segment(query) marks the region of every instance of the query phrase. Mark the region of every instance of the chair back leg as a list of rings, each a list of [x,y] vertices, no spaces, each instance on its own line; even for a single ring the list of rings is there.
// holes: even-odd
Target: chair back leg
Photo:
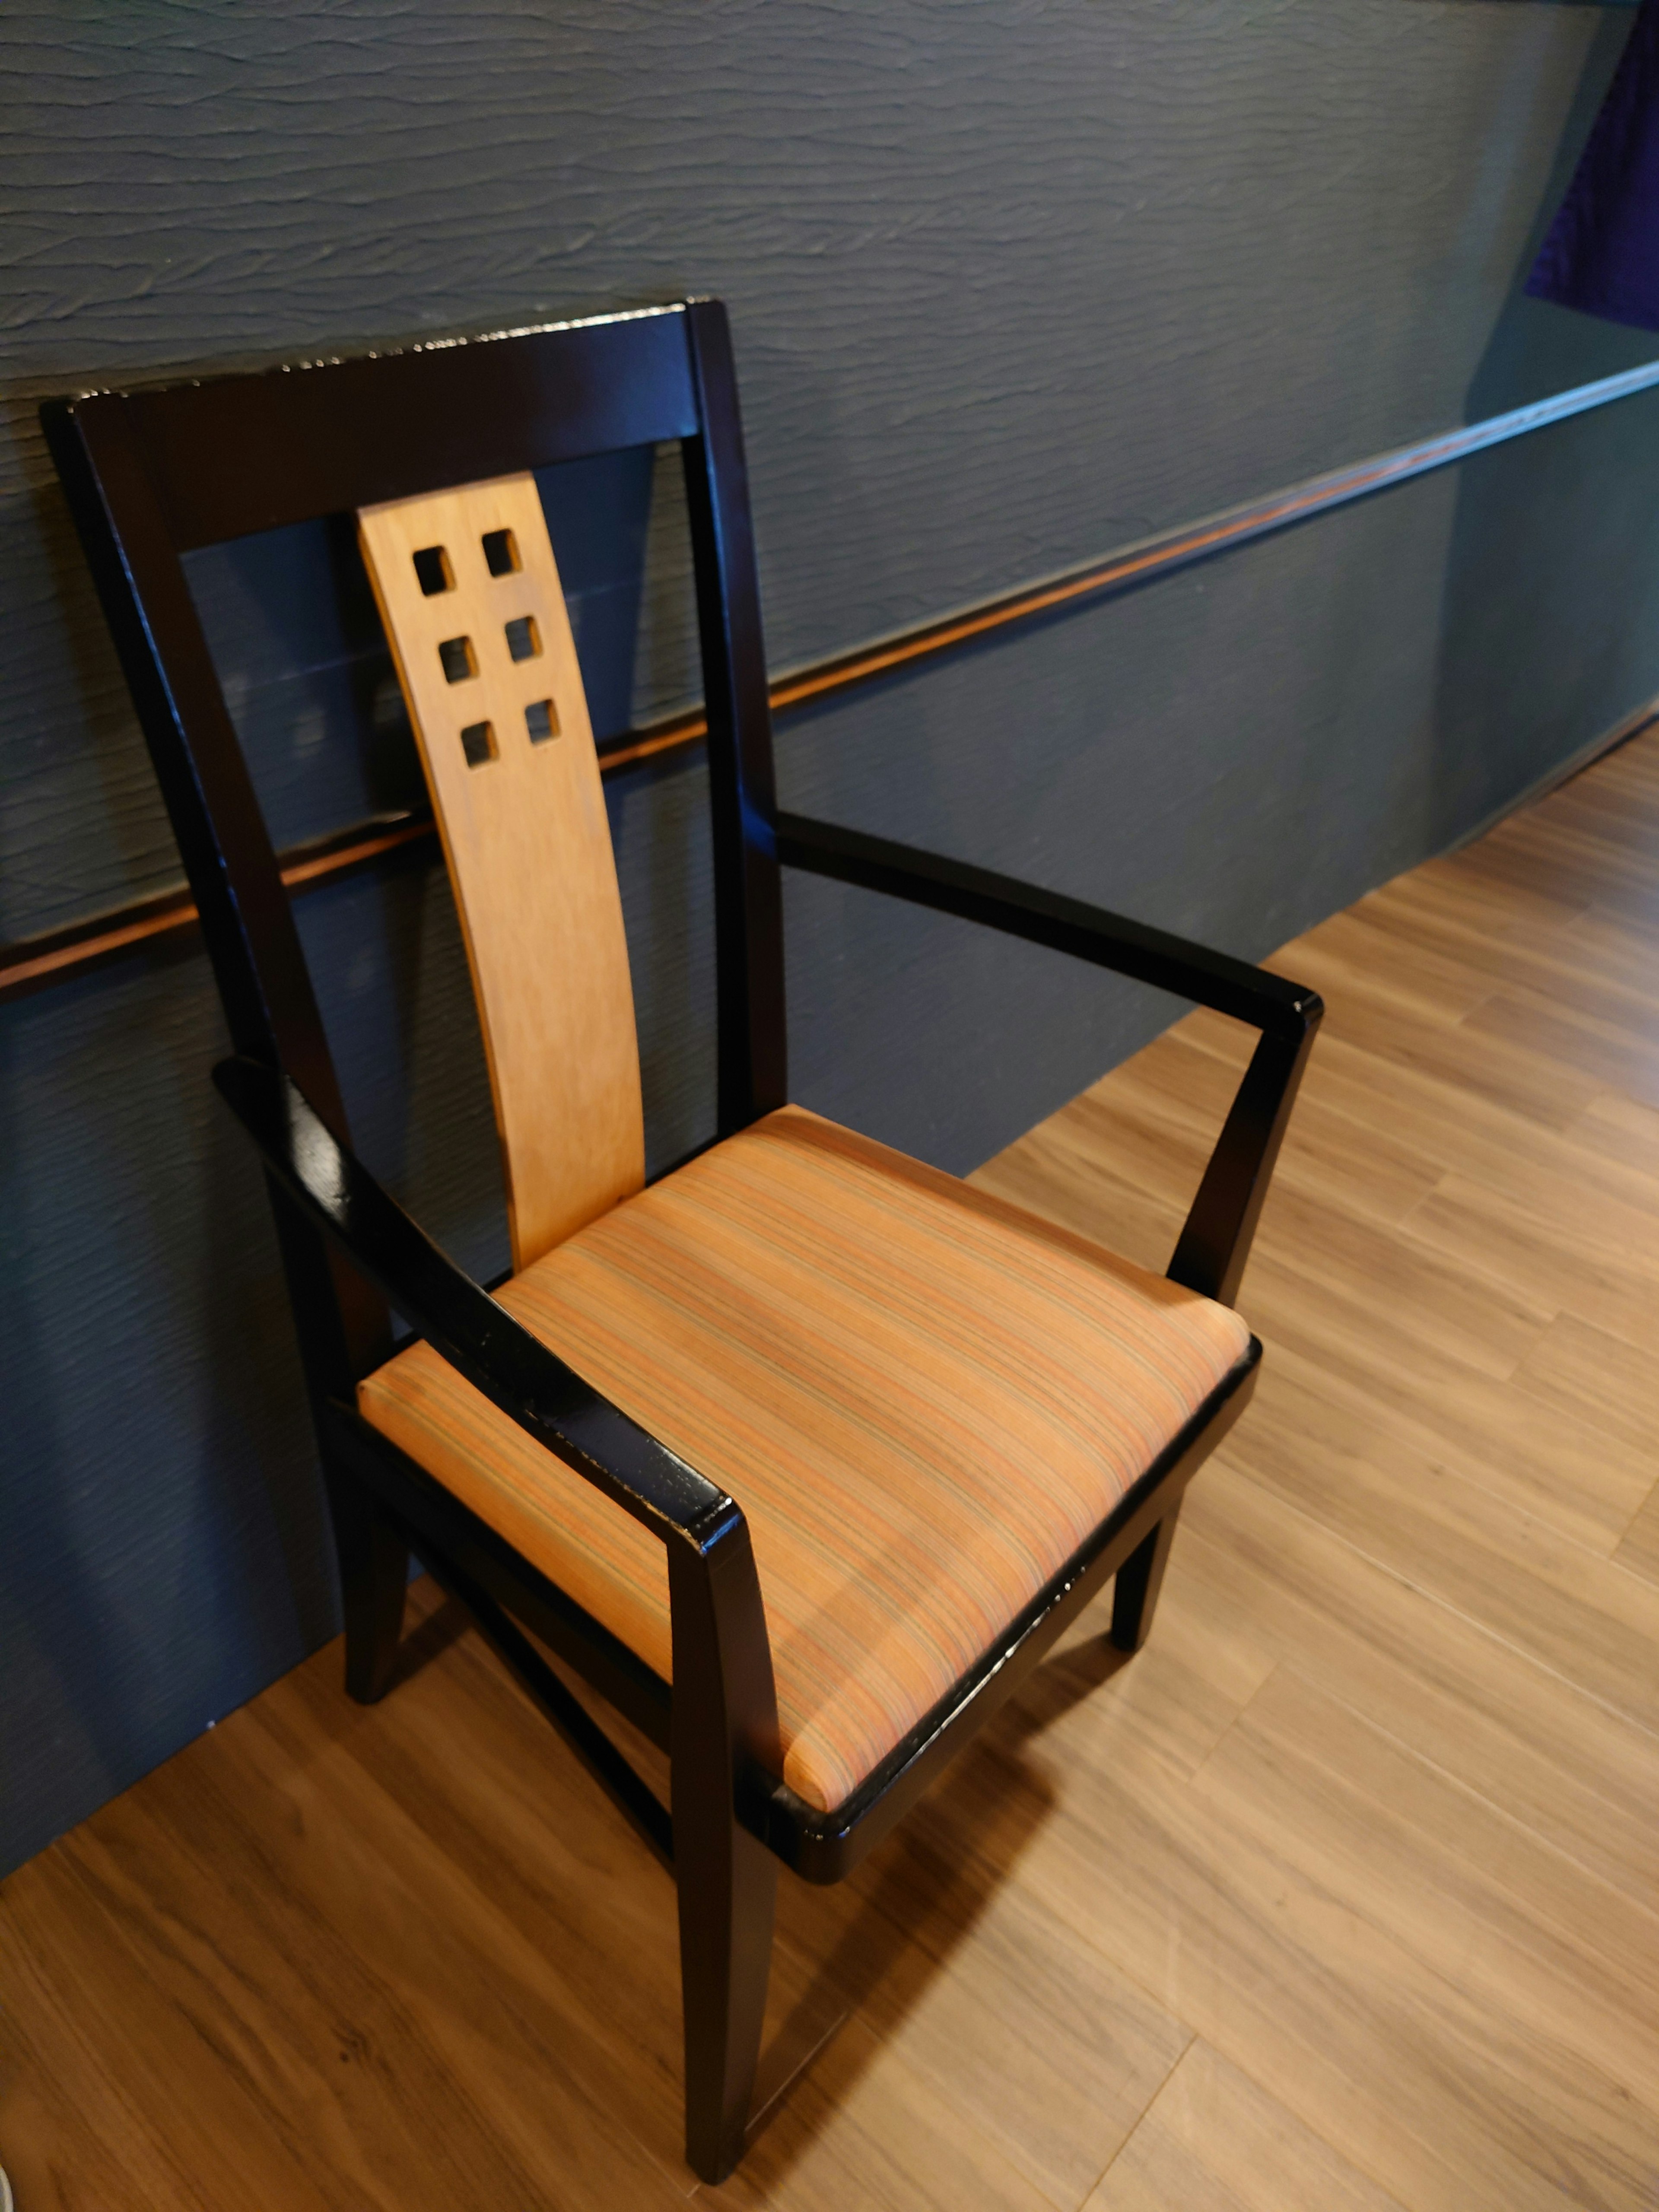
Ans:
[[[1117,1571],[1115,1583],[1110,1641],[1118,1650],[1132,1654],[1140,1650],[1149,1634],[1179,1515],[1180,1502],[1177,1498]]]
[[[409,1546],[359,1480],[338,1468],[329,1468],[325,1479],[339,1567],[345,1637],[346,1688],[350,1698],[363,1705],[377,1702],[389,1686],[401,1636],[410,1563]]]

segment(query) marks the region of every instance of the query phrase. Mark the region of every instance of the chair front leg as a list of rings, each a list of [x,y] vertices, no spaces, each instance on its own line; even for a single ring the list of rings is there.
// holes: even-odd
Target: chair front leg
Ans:
[[[672,1805],[684,2005],[687,2159],[695,2173],[711,2184],[726,2178],[742,2157],[763,2027],[772,1942],[778,1862],[737,1818],[738,1793],[752,1768],[779,1771],[775,1698],[769,1644],[747,1528],[735,1507],[707,1545],[671,1541],[668,1549],[672,1632]]]
[[[1110,1641],[1119,1650],[1132,1655],[1142,1649],[1150,1631],[1180,1511],[1179,1498],[1170,1503],[1161,1519],[1119,1568],[1115,1581]]]
[[[761,2039],[770,1965],[778,1863],[767,1848],[730,1818],[714,1820],[702,1808],[687,1821],[677,1812],[674,1822],[684,2031],[686,2149],[688,2162],[702,2179],[717,2183],[731,2173],[743,2154]]]
[[[338,1468],[329,1468],[325,1478],[339,1568],[344,1626],[347,1694],[365,1705],[378,1702],[388,1687],[400,1643],[410,1557],[405,1539],[359,1480]]]

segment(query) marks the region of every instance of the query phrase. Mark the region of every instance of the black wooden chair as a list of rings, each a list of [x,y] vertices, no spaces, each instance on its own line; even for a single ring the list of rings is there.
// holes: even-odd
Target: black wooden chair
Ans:
[[[1070,899],[776,808],[752,533],[726,314],[706,301],[431,349],[49,404],[45,422],[149,741],[200,912],[236,1051],[215,1076],[265,1164],[338,1544],[349,1693],[372,1701],[389,1679],[412,1547],[673,1871],[678,1886],[689,2160],[714,2180],[741,2156],[763,2008],[777,1863],[816,1882],[840,1879],[878,1842],[1112,1576],[1112,1640],[1132,1652],[1146,1636],[1185,1485],[1248,1401],[1261,1349],[1230,1309],[1321,1006],[1291,982]],[[494,1297],[449,1261],[357,1162],[286,893],[180,565],[191,548],[353,509],[416,728],[469,945],[507,1170],[515,1273]],[[787,1105],[779,868],[788,865],[984,924],[1220,1009],[1261,1034],[1164,1279]],[[532,468],[664,441],[681,443],[689,490],[707,708],[716,889],[719,1142],[647,1189],[628,962],[593,743]],[[526,1629],[670,1754],[672,1815],[548,1663]],[[417,1334],[393,1354],[388,1304]]]

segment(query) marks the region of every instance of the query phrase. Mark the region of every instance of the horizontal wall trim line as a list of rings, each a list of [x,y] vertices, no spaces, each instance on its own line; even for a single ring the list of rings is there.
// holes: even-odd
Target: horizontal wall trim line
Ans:
[[[187,889],[182,887],[88,916],[54,931],[0,947],[0,997],[24,993],[74,969],[89,967],[158,936],[189,929],[200,919]],[[403,846],[433,836],[435,826],[427,811],[410,811],[376,817],[289,849],[280,856],[283,881],[290,890],[349,872]]]
[[[1659,386],[1657,361],[1322,474],[1176,529],[1146,537],[1085,563],[868,641],[843,653],[784,671],[771,682],[773,713],[804,707],[1004,629],[1083,602],[1118,596],[1565,420]],[[53,932],[0,946],[0,997],[25,991],[197,922],[197,911],[186,890],[181,889],[91,915]],[[422,811],[372,818],[281,855],[283,879],[290,889],[341,874],[434,832],[430,816]],[[708,734],[700,707],[641,725],[600,744],[600,764],[606,773],[692,744]]]

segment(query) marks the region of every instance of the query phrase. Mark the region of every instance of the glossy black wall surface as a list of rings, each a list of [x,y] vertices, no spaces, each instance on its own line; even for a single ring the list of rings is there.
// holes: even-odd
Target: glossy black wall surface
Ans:
[[[1016,0],[566,5],[337,0],[275,10],[27,0],[0,15],[12,210],[1,236],[7,413],[0,443],[0,935],[15,939],[173,880],[172,841],[33,418],[42,394],[717,291],[737,331],[773,660],[799,661],[1298,477],[1650,357],[1659,343],[1519,299],[1519,283],[1629,26],[1626,10],[1509,0]],[[779,750],[787,803],[943,848],[1258,954],[1499,810],[1659,689],[1659,398],[1585,417],[1134,597],[1032,628],[787,724]],[[185,945],[0,1005],[0,1866],[27,1856],[330,1633],[333,1601],[312,1463],[260,1186],[205,1080],[223,1040],[205,961]],[[1022,949],[813,883],[791,888],[792,1048],[798,1097],[954,1169],[970,1167],[1145,1039],[1173,1010]],[[362,1147],[465,1260],[489,1273],[506,1258],[488,1098],[448,896],[434,870],[409,862],[307,895],[301,908]],[[280,839],[299,838],[409,795],[410,745],[345,534],[319,529],[198,556],[191,577]],[[692,680],[674,472],[644,453],[544,481],[600,728],[684,697]],[[706,863],[695,757],[611,781],[656,1158],[703,1133],[713,1094]]]

